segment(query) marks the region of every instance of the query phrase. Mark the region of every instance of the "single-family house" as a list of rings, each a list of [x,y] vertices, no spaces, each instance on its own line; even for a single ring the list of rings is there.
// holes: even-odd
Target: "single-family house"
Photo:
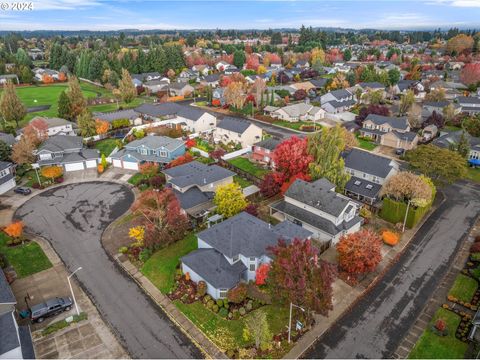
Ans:
[[[160,73],[156,72],[147,72],[149,73],[132,74],[131,76],[133,84],[137,87],[141,86],[144,84],[143,83],[155,80],[160,80],[162,79],[162,75]]]
[[[301,226],[314,234],[313,236],[329,244],[333,244],[337,243],[341,236],[358,231],[362,223],[361,219],[357,214],[358,207],[357,203],[345,196],[335,192],[335,185],[323,178],[310,183],[299,179],[293,183],[285,193],[284,199],[270,205],[272,215],[278,219],[291,221],[296,224]]]
[[[220,74],[216,73],[217,74],[212,74],[204,76],[200,81],[200,84],[203,86],[209,86],[214,88],[218,86],[220,81]]]
[[[406,94],[408,90],[413,90],[417,92],[422,92],[425,90],[423,84],[418,80],[400,80],[397,84],[393,86],[393,90],[395,94]]]
[[[15,306],[17,302],[9,284],[2,269],[0,267],[0,353],[0,359],[35,359],[35,352],[29,326],[19,326],[16,319],[16,310]]]
[[[139,170],[139,165],[145,162],[151,162],[156,163],[162,166],[166,164],[180,156],[184,155],[186,151],[184,141],[164,136],[158,136],[150,135],[143,138],[135,140],[125,145],[124,148],[115,153],[110,155],[114,167],[132,170]]]
[[[147,81],[143,83],[143,87],[149,92],[152,94],[155,94],[159,92],[168,90],[170,82],[165,80],[159,80],[161,79],[157,80],[153,80]]]
[[[173,82],[175,83],[171,83],[168,87],[170,97],[171,96],[190,96],[194,91],[194,87],[191,85],[187,83],[181,82]]]
[[[199,75],[199,72],[194,71],[190,69],[186,69],[179,73],[178,79],[181,81],[186,82],[187,82],[191,80],[195,80]]]
[[[216,189],[220,186],[233,183],[233,177],[236,173],[217,165],[208,165],[195,161],[164,170],[167,186],[171,186],[176,196],[180,203],[181,208],[189,215],[195,219],[203,218],[209,211],[215,207],[212,201]]]
[[[337,90],[331,91],[321,96],[316,98],[316,101],[320,102],[322,108],[329,113],[337,113],[345,111],[351,108],[355,103],[354,94],[344,89],[339,89]]]
[[[473,96],[465,97],[467,96],[460,96],[456,98],[456,99],[458,103],[461,107],[461,111],[464,112],[471,114],[469,115],[474,115],[480,113],[480,96],[477,97]]]
[[[428,125],[422,130],[422,141],[426,142],[436,137],[438,133],[438,128],[436,125],[432,124]]]
[[[451,104],[454,108],[454,112],[455,114],[459,114],[462,110],[461,106],[459,104],[444,100],[445,101],[429,102],[424,102],[422,106],[422,117],[427,118],[435,111],[438,114],[442,114],[445,108]]]
[[[47,136],[63,135],[67,135],[71,136],[76,135],[75,130],[78,126],[74,123],[69,121],[62,118],[58,118],[54,117],[55,118],[42,117],[38,116],[33,118],[30,122],[31,123],[38,119],[43,121],[48,125],[47,132]]]
[[[223,60],[218,62],[215,65],[216,70],[220,72],[222,72],[228,68],[235,66],[224,61]]]
[[[16,141],[14,136],[11,134],[4,133],[0,132],[0,142],[3,142],[9,146],[11,146],[10,147],[14,145]]]
[[[474,137],[469,134],[465,131],[464,135],[467,139],[469,143],[470,149],[468,156],[468,160],[469,164],[476,167],[480,167],[480,137]],[[440,147],[449,149],[455,146],[459,143],[462,136],[463,130],[451,132],[442,135],[436,139],[432,143],[435,145]]]
[[[324,89],[328,82],[328,79],[326,78],[320,78],[316,79],[310,79],[309,82],[314,86],[315,90],[319,90]]]
[[[352,100],[341,101],[337,101],[335,100],[322,104],[321,107],[326,113],[333,114],[337,114],[346,112],[352,108],[356,103],[354,99],[350,99]]]
[[[82,170],[97,167],[100,156],[99,150],[84,148],[82,137],[78,136],[61,135],[57,135],[48,138],[38,148],[35,153],[37,159],[35,164],[33,164],[34,167],[49,166],[53,165],[62,166],[66,172]]]
[[[47,83],[52,81],[56,81],[60,80],[62,74],[58,71],[50,69],[37,68],[33,70],[35,80],[40,81],[38,82],[43,82]]]
[[[345,195],[373,206],[380,198],[379,194],[382,186],[388,178],[397,173],[399,169],[399,165],[395,160],[357,148],[353,148],[341,155],[345,162],[345,171],[351,176],[345,187]]]
[[[209,65],[204,64],[201,64],[197,65],[193,65],[191,70],[200,74],[204,76],[208,75],[209,73],[212,69]]]
[[[297,90],[304,90],[308,93],[307,94],[311,91],[316,89],[315,85],[314,85],[309,81],[304,81],[302,82],[298,82],[291,85],[291,86]]]
[[[182,272],[189,275],[193,282],[205,281],[207,288],[207,293],[215,299],[226,298],[228,290],[235,287],[241,282],[246,282],[256,279],[256,271],[261,265],[271,263],[272,255],[268,249],[277,244],[279,239],[289,242],[296,238],[305,239],[311,236],[310,232],[288,221],[273,226],[245,212],[242,212],[207,229],[197,234],[198,248],[180,259]]]
[[[363,123],[362,127],[360,130],[361,135],[372,139],[379,144],[390,147],[408,150],[415,148],[419,139],[416,133],[410,131],[410,126],[406,117],[392,117],[373,114],[369,114]]]
[[[0,75],[0,85],[4,85],[5,84],[9,81],[13,83],[14,84],[19,84],[19,79],[17,75],[15,74],[7,74],[3,75]]]
[[[272,137],[261,141],[254,144],[252,150],[251,158],[253,161],[269,165],[269,166],[274,167],[274,164],[272,159],[272,155],[275,149],[281,141]]]
[[[214,133],[214,139],[226,144],[232,142],[236,144],[240,144],[243,148],[250,146],[262,139],[262,129],[258,126],[247,120],[239,118],[229,117],[225,117],[218,123]]]
[[[144,122],[141,117],[141,114],[133,109],[126,109],[124,110],[120,110],[109,112],[94,112],[93,115],[94,118],[99,120],[104,121],[111,123],[116,120],[128,119],[131,125],[140,125]]]
[[[378,82],[361,82],[354,86],[361,88],[364,93],[367,93],[373,91],[381,91],[383,96],[385,96],[386,92],[385,91],[385,85],[382,84]]]
[[[217,121],[215,116],[200,108],[187,105],[182,105],[175,103],[159,103],[155,104],[143,104],[134,109],[136,112],[141,114],[145,117],[157,121],[161,121],[164,119],[169,119],[169,122],[173,124],[181,124],[183,128],[191,132],[197,133],[209,131],[215,128]]]
[[[13,163],[4,161],[0,161],[0,194],[2,194],[8,191],[16,186],[15,175],[15,167]]]
[[[271,112],[269,116],[291,122],[306,121],[317,121],[323,119],[325,116],[325,110],[320,107],[314,106],[310,104],[304,103],[298,103],[296,104],[288,105],[277,109]]]
[[[308,60],[299,60],[295,62],[294,67],[302,68],[303,69],[311,67],[310,66],[310,62],[309,64]]]

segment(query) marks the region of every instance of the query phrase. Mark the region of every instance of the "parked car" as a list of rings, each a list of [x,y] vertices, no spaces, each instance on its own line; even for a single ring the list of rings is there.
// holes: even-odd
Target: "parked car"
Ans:
[[[43,303],[35,305],[30,308],[30,319],[34,322],[40,323],[44,321],[48,317],[54,316],[62,312],[70,310],[73,304],[72,298],[68,297],[55,297],[57,298],[50,299]]]
[[[395,151],[396,155],[402,156],[403,154],[404,156],[405,150],[406,149],[401,148],[397,148]]]
[[[14,189],[14,192],[19,194],[26,195],[24,196],[31,194],[31,189],[24,187],[18,187]]]

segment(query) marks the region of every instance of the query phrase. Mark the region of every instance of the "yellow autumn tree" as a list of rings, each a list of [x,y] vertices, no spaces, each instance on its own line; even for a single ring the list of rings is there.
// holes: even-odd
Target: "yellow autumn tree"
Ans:
[[[61,167],[57,166],[48,166],[42,168],[41,171],[42,176],[52,179],[52,180],[61,176],[62,176],[63,172],[63,170]]]
[[[314,48],[311,52],[311,63],[313,64],[317,63],[324,64],[326,58],[324,50],[320,48]]]
[[[129,237],[135,240],[134,246],[143,246],[145,233],[145,228],[142,226],[136,226],[129,229]]]
[[[217,207],[217,212],[222,215],[226,218],[232,217],[240,212],[245,209],[248,204],[240,186],[234,183],[232,183],[217,187],[214,198],[214,203]]]

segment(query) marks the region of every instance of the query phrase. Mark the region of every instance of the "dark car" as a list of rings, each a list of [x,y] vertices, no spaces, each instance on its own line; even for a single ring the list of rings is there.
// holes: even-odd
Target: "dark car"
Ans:
[[[396,155],[402,156],[403,154],[404,156],[405,150],[406,149],[401,148],[397,148],[395,151]]]
[[[61,297],[63,298],[55,297],[57,298],[50,299],[43,303],[35,305],[30,308],[30,319],[34,322],[40,323],[44,321],[48,317],[54,316],[62,312],[70,310],[73,304],[72,298],[68,297]]]
[[[26,195],[24,196],[31,194],[31,189],[24,187],[18,187],[14,189],[14,192],[19,194]]]

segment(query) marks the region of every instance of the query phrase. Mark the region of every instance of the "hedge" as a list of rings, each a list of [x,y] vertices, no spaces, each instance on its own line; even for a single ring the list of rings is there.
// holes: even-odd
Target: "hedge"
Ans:
[[[385,220],[395,224],[398,223],[403,223],[405,215],[407,208],[407,203],[403,202],[396,201],[392,199],[388,198],[384,198],[382,208],[380,213],[380,217]],[[408,215],[407,216],[406,227],[411,228],[415,226],[425,215],[429,210],[431,208],[431,204],[424,207],[420,207],[416,208],[412,206],[409,207]]]

